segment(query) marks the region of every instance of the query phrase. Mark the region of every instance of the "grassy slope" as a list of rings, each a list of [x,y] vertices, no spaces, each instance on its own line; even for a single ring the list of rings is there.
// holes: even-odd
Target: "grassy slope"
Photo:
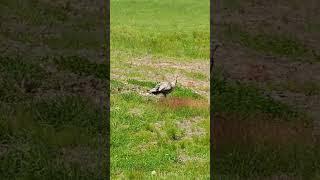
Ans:
[[[158,100],[141,94],[161,80],[161,73],[170,78],[175,72],[184,77],[188,77],[194,81],[201,79],[208,82],[208,74],[203,72],[193,72],[188,69],[184,71],[180,70],[175,67],[167,68],[156,67],[156,64],[168,62],[175,63],[196,62],[208,59],[209,51],[209,1],[196,1],[192,0],[184,1],[145,1],[141,0],[135,1],[111,1],[111,76],[113,80],[111,84],[112,92],[111,103],[112,107],[111,114],[112,125],[111,129],[111,169],[113,178],[127,177],[136,178],[172,178],[176,179],[191,178],[209,179],[209,110],[207,96],[196,94],[192,88],[179,85],[175,92],[166,100]],[[150,58],[154,65],[143,63]],[[156,176],[151,175],[151,171],[156,171]]]

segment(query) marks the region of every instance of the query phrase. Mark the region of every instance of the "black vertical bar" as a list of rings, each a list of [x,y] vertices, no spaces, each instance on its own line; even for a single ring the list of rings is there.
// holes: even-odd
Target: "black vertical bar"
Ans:
[[[216,25],[214,30],[214,24],[216,20],[215,13],[218,11],[220,2],[218,1],[220,0],[210,0],[210,179],[214,179],[214,165],[215,167],[214,160],[215,156],[214,145],[215,142],[213,141],[214,139],[214,112],[212,111],[213,107],[213,100],[212,95],[214,90],[212,84],[213,79],[214,63],[214,56],[216,49],[217,51],[218,46],[214,44],[215,42],[218,38],[216,37],[217,33],[215,33],[217,29]]]
[[[214,0],[210,0],[210,179],[213,179],[214,172],[213,171],[214,167],[213,158],[214,154],[213,145],[213,116],[212,107],[212,102],[211,93],[213,89],[211,81],[214,79],[212,79],[213,61],[213,55],[212,51],[213,45],[213,12]]]
[[[108,72],[107,84],[106,89],[107,87],[106,94],[106,118],[105,116],[106,124],[106,159],[106,175],[107,175],[106,179],[110,179],[110,0],[106,0],[106,22],[105,26],[106,30],[105,39],[106,40],[105,44],[106,46],[105,47],[106,59],[108,67]]]

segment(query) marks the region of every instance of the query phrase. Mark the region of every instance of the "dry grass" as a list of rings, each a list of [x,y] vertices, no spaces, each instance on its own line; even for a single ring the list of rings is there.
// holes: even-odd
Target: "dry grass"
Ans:
[[[209,108],[209,105],[207,101],[206,100],[202,100],[187,98],[183,98],[171,97],[173,98],[160,99],[159,103],[160,103],[161,106],[163,106],[175,109],[178,108],[182,107],[199,108]]]

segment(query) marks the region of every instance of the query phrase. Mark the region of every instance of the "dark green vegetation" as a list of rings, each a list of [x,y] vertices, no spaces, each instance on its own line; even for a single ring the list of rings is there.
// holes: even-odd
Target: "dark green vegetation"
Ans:
[[[2,152],[0,160],[1,168],[1,177],[10,179],[15,178],[45,178],[54,177],[58,179],[63,178],[77,179],[77,177],[85,177],[89,179],[99,179],[99,161],[98,156],[100,145],[98,140],[99,134],[106,129],[101,129],[101,119],[99,116],[99,108],[92,105],[88,100],[75,96],[63,97],[59,96],[50,99],[21,103],[17,105],[7,106],[2,105],[6,111],[1,113],[1,146]],[[82,160],[87,161],[87,164],[83,164]]]
[[[294,110],[293,107],[289,107],[289,106],[264,95],[262,90],[254,87],[254,86],[242,83],[239,81],[233,82],[229,82],[225,79],[221,78],[221,75],[217,75],[218,77],[214,79],[211,83],[212,88],[212,92],[211,96],[213,104],[211,107],[214,112],[239,113],[243,113],[243,115],[252,115],[258,113],[264,113],[269,114],[275,117],[286,119],[294,119],[299,116],[299,113]]]
[[[104,97],[104,85],[109,77],[108,67],[100,56],[103,42],[103,13],[98,4],[82,1],[87,5],[83,6],[78,3],[69,3],[65,1],[53,2],[38,0],[21,1],[17,0],[5,0],[0,2],[0,40],[1,44],[0,67],[0,179],[101,179],[101,176],[106,176],[106,171],[101,170],[106,168],[106,150],[102,148],[105,143],[106,127],[103,119],[106,115],[97,101],[100,96]]]
[[[320,154],[318,146],[313,144],[312,141],[310,121],[306,114],[294,110],[295,108],[269,98],[265,97],[262,93],[248,85],[228,82],[222,79],[216,78],[211,83],[213,93],[211,96],[213,104],[210,109],[214,114],[214,131],[215,139],[214,150],[217,155],[214,162],[217,174],[216,178],[228,174],[230,178],[241,177],[245,179],[253,177],[267,177],[284,174],[295,177],[301,177],[309,179],[319,172]]]
[[[53,49],[66,50],[89,49],[96,50],[100,50],[104,40],[101,35],[103,32],[103,28],[98,26],[103,24],[103,12],[97,12],[99,7],[93,7],[99,5],[85,1],[83,2],[89,9],[84,11],[80,4],[71,3],[66,1],[56,2],[48,2],[41,0],[30,0],[26,1],[10,0],[5,0],[0,2],[0,7],[3,14],[1,17],[2,24],[0,34],[12,40],[25,43],[29,43],[40,46],[43,44]],[[28,26],[20,26],[20,24],[26,25]],[[11,30],[13,27],[14,31]]]
[[[88,61],[88,59],[83,58],[76,56],[70,56],[68,57],[64,57],[54,58],[54,62],[58,65],[59,69],[63,70],[67,70],[80,75],[83,76],[93,75],[97,78],[102,79],[107,79],[109,76],[110,72],[107,64],[99,64],[92,62]]]
[[[225,37],[234,43],[238,43],[244,46],[255,50],[259,52],[271,55],[286,56],[297,58],[300,58],[306,56],[311,53],[312,53],[312,49],[307,48],[304,44],[297,39],[295,39],[293,35],[279,34],[255,33],[251,33],[246,31],[235,25],[226,25],[221,27],[225,28],[224,33],[225,33]]]
[[[24,93],[24,91],[31,93],[35,89],[40,87],[42,82],[45,78],[46,74],[44,70],[39,67],[38,65],[29,63],[23,61],[22,57],[0,57],[0,72],[2,76],[1,81],[0,88],[1,86],[0,93],[0,100],[4,102],[14,102],[22,100],[29,97],[27,93]]]
[[[2,78],[1,85],[1,111],[0,115],[1,135],[0,134],[1,148],[0,161],[1,167],[0,176],[3,178],[49,178],[49,177],[77,179],[79,177],[90,179],[98,179],[101,172],[99,168],[100,164],[99,156],[101,145],[99,138],[106,131],[105,126],[102,126],[101,111],[99,107],[88,97],[75,94],[64,95],[68,90],[62,92],[46,89],[45,86],[52,77],[40,67],[36,65],[22,60],[22,58],[14,58],[2,57],[0,61],[2,69],[0,73]],[[89,164],[83,164],[82,158]]]
[[[251,1],[227,0],[222,2],[218,17],[225,17],[214,24],[216,30],[213,35],[225,45],[217,51],[216,67],[223,67],[224,71],[216,70],[211,82],[211,110],[214,114],[213,129],[214,139],[213,148],[215,156],[214,161],[215,179],[319,179],[320,169],[320,149],[314,129],[319,113],[319,104],[314,102],[319,102],[319,61],[318,42],[319,32],[314,31],[317,27],[315,20],[319,18],[315,6],[319,6],[308,0],[302,2],[294,1],[290,2],[278,1]]]

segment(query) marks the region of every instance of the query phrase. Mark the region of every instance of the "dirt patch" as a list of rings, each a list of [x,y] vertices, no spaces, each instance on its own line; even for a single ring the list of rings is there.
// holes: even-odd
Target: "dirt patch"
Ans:
[[[173,98],[164,98],[160,99],[158,103],[160,103],[161,106],[166,107],[172,108],[174,109],[183,107],[200,108],[209,108],[209,105],[207,101],[205,100],[198,100],[186,98],[175,98],[171,97]]]
[[[178,162],[182,163],[186,163],[190,162],[195,161],[198,163],[203,162],[205,162],[205,160],[198,157],[193,157],[188,155],[184,152],[181,152],[178,156],[177,158]]]
[[[155,123],[154,122],[153,126],[158,135],[162,136],[160,137],[165,137],[166,135],[165,130],[164,132],[163,128],[165,125],[165,121],[159,121]]]
[[[128,77],[138,79],[142,81],[151,81],[158,82],[169,81],[173,81],[175,75],[179,75],[178,80],[178,85],[176,86],[181,86],[193,89],[197,93],[207,97],[209,96],[209,80],[205,81],[199,80],[194,77],[190,77],[187,73],[196,72],[203,75],[209,78],[209,66],[204,63],[201,64],[197,62],[193,63],[187,62],[172,62],[169,60],[148,60],[148,58],[144,58],[137,60],[131,62],[133,63],[128,63],[128,67],[124,68],[112,67],[111,70],[111,74],[112,78],[122,79],[124,82]]]
[[[135,148],[136,150],[136,152],[142,153],[147,151],[157,146],[158,144],[158,142],[156,141],[151,141],[153,142],[143,143],[142,143]]]
[[[184,133],[184,138],[189,138],[202,136],[206,134],[206,133],[205,129],[198,127],[195,126],[198,122],[202,120],[200,117],[196,117],[196,118],[189,119],[178,122],[177,123],[178,128],[182,129]]]
[[[153,59],[149,57],[145,57],[141,58],[135,59],[131,61],[131,64],[137,66],[142,66],[142,65],[154,67],[161,69],[165,69],[167,68],[181,70],[185,70],[189,71],[207,73],[205,74],[209,75],[209,58],[208,61],[198,60],[194,60],[191,62],[175,60],[163,59]]]
[[[129,113],[134,116],[141,116],[143,112],[144,111],[139,108],[133,108],[129,110]]]

